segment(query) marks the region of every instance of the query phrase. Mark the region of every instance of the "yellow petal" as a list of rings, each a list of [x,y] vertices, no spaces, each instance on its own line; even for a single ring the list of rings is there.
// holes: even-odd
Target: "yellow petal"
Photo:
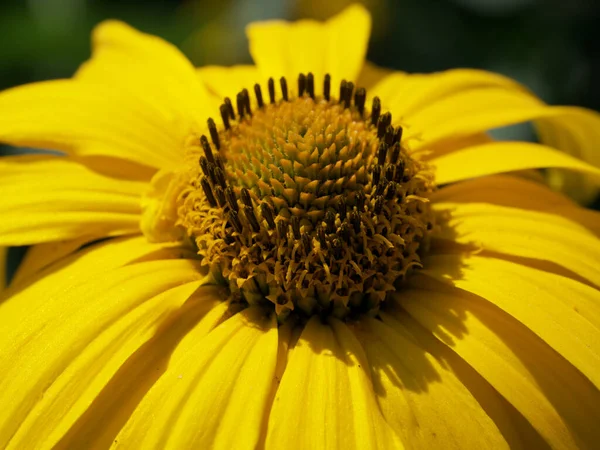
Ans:
[[[311,318],[290,355],[269,419],[266,448],[364,449],[379,448],[404,448],[398,438],[383,418],[376,401],[364,352],[356,338],[343,323],[332,319],[330,326],[322,324],[318,318]]]
[[[52,445],[59,441],[71,429],[77,427],[106,396],[108,391],[115,400],[114,386],[118,384],[122,386],[127,379],[134,380],[139,390],[148,389],[161,372],[165,370],[170,353],[187,330],[185,322],[198,321],[220,299],[214,287],[206,287],[194,294],[200,282],[195,281],[168,290],[149,299],[117,319],[83,349],[45,391],[41,400],[37,402],[12,438],[9,448],[34,448],[41,444]],[[120,414],[115,414],[113,418],[125,415],[127,410],[124,396],[119,396]],[[195,308],[188,307],[192,302]],[[100,429],[100,420],[96,425]],[[77,445],[70,448],[82,448]],[[183,313],[189,317],[182,318]]]
[[[551,148],[538,144],[523,142],[495,142],[477,146],[469,147],[432,159],[431,163],[436,167],[435,178],[439,185],[492,174],[536,168],[558,167],[582,172],[594,175],[598,180],[600,175],[600,169],[592,166],[582,161]]]
[[[434,193],[432,197],[432,202],[477,202],[490,203],[495,205],[512,207],[561,215],[579,223],[600,237],[600,213],[580,207],[563,195],[551,191],[545,186],[535,182],[518,177],[506,175],[494,175],[466,181],[447,186]]]
[[[152,167],[173,167],[175,156],[183,154],[183,142],[186,134],[172,126],[147,104],[108,85],[78,83],[71,80],[59,80],[31,84],[18,87],[0,93],[0,140],[14,145],[57,150],[78,156],[101,155],[132,161]]]
[[[363,87],[367,88],[367,91],[370,96],[371,90],[387,77],[394,73],[398,73],[400,72],[395,72],[391,69],[386,68],[378,66],[368,61],[365,61],[357,81],[357,86]]]
[[[122,22],[112,20],[101,23],[93,32],[93,54],[91,60],[84,64],[76,74],[76,79],[92,85],[101,84],[109,86],[151,106],[152,111],[162,122],[164,126],[170,125],[171,129],[184,130],[192,124],[204,124],[210,111],[205,103],[209,95],[197,78],[195,69],[189,60],[173,45],[157,37],[142,33]],[[173,155],[173,150],[164,147],[165,156]]]
[[[568,152],[596,166],[600,166],[600,154],[597,150],[596,144],[600,139],[600,117],[598,113],[580,108],[564,108],[561,115],[538,120],[535,124],[539,135],[543,143]],[[578,176],[558,170],[552,169],[547,174],[549,183],[553,188],[567,193],[581,203],[590,203],[598,193],[598,185],[587,177]]]
[[[0,187],[3,194],[0,203],[0,215],[4,218],[0,223],[0,245],[25,245],[92,235],[98,237],[131,233],[139,231],[140,209],[140,197],[147,184],[143,183],[114,179],[100,175],[66,158],[26,156],[0,158]]]
[[[461,95],[465,95],[474,90],[479,93],[489,89],[501,92],[508,91],[507,95],[532,101],[534,105],[541,103],[526,92],[522,86],[506,77],[493,73],[479,70],[467,69],[456,69],[437,73],[427,74],[409,74],[402,72],[394,72],[379,81],[368,93],[373,96],[379,96],[382,101],[383,107],[391,112],[394,119],[404,119],[411,126],[415,123],[421,123],[420,117],[439,102],[452,99]],[[460,103],[455,103],[454,115],[462,112],[463,105],[456,107]],[[420,130],[427,136],[431,130],[425,127]],[[485,131],[489,130],[484,128],[478,131]]]
[[[169,260],[144,262],[106,272],[85,283],[74,286],[59,276],[47,276],[64,289],[33,297],[34,289],[26,289],[7,299],[0,307],[0,369],[3,374],[0,384],[0,402],[3,406],[0,416],[0,446],[4,448],[9,441],[15,449],[51,446],[94,399],[99,391],[132,353],[145,341],[151,338],[170,311],[179,306],[200,283],[199,262],[191,260]],[[179,292],[173,298],[151,299],[162,292],[193,281],[188,290]]]
[[[398,297],[398,301],[417,321],[468,363],[479,373],[524,416],[551,447],[556,449],[593,448],[598,440],[598,428],[595,423],[600,411],[600,400],[598,390],[571,365],[528,329],[493,305],[478,297],[457,289],[446,292],[435,290],[405,290]],[[518,302],[525,303],[528,298],[524,295]],[[542,310],[533,309],[531,313],[538,313]]]
[[[598,387],[600,387],[600,308],[600,291],[594,288],[568,278],[504,260],[470,255],[445,255],[427,257],[423,262],[424,268],[423,273],[480,296],[512,316],[526,326],[584,374]],[[548,251],[552,252],[552,247],[548,246]]]
[[[336,16],[323,23],[310,20],[295,22],[274,21],[250,24],[247,28],[247,34],[250,41],[250,52],[264,80],[274,76],[276,82],[282,75],[287,78],[290,89],[296,93],[296,82],[300,73],[312,72],[315,77],[315,90],[322,93],[322,81],[325,74],[329,73],[332,78],[332,87],[338,85],[342,79],[356,81],[364,62],[371,26],[370,16],[366,9],[358,4],[349,7]]]
[[[597,142],[600,117],[597,113],[579,108],[556,106],[548,106],[513,82],[497,75],[489,75],[500,81],[480,85],[476,83],[466,83],[456,92],[456,83],[448,83],[448,93],[443,89],[437,92],[440,96],[433,101],[423,102],[418,109],[411,111],[406,118],[411,127],[407,136],[417,133],[422,133],[422,140],[415,145],[415,149],[429,147],[435,142],[449,138],[473,134],[504,126],[540,119],[551,119],[556,129],[567,135],[571,140],[568,146],[560,145],[561,149],[588,160],[595,165],[599,159],[594,153],[593,142]],[[558,142],[547,142],[552,145]],[[464,84],[458,79],[458,84]]]
[[[399,333],[394,330],[398,325],[365,318],[354,329],[365,350],[371,370],[375,393],[385,419],[401,437],[407,448],[431,449],[442,445],[444,449],[483,448],[508,448],[507,443],[495,424],[482,407],[457,376],[443,363]]]
[[[437,202],[433,204],[435,210],[447,219],[442,224],[442,231],[435,236],[464,244],[471,244],[478,248],[505,254],[550,262],[568,269],[573,275],[584,278],[600,287],[600,242],[592,232],[567,217],[523,209],[506,207],[483,203],[469,203]]]
[[[169,367],[145,397],[115,440],[115,448],[175,448],[255,449],[270,405],[266,404],[270,395],[277,358],[278,335],[276,322],[273,316],[269,317],[261,309],[249,308],[225,321],[203,339],[187,340],[189,344],[183,342],[172,355]]]
[[[31,251],[33,257],[38,256],[41,263],[41,267],[36,260],[30,268],[31,261],[27,254],[19,269],[17,276],[3,296],[7,297],[27,288],[30,298],[36,298],[40,300],[30,300],[33,307],[38,302],[43,305],[47,297],[91,280],[98,275],[122,266],[142,261],[158,259],[171,259],[194,258],[196,253],[191,249],[175,245],[166,246],[148,243],[145,237],[141,236],[107,239],[73,252],[66,251],[67,255],[63,258],[52,253],[55,248],[50,245],[42,247],[39,251],[34,247]],[[56,251],[65,251],[60,248]]]
[[[214,66],[205,66],[197,69],[197,73],[200,80],[214,99],[217,113],[218,106],[223,103],[223,98],[228,97],[234,100],[236,94],[245,88],[252,92],[253,86],[258,82],[262,87],[263,100],[268,103],[268,91],[265,90],[266,80],[261,76],[257,67],[252,65],[239,65],[230,67]],[[251,98],[255,98],[252,94]]]
[[[48,266],[79,249],[84,245],[88,243],[99,239],[99,237],[87,236],[82,237],[69,240],[59,241],[55,241],[31,246],[26,252],[12,280],[12,284],[19,284],[24,280],[31,277],[36,273]]]

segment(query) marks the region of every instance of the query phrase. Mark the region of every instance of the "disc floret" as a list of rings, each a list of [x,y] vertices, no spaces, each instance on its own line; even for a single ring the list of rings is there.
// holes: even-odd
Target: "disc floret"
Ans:
[[[356,313],[376,313],[386,296],[412,267],[420,266],[420,253],[427,248],[429,232],[433,225],[428,199],[433,187],[432,176],[425,164],[412,157],[402,139],[403,127],[393,127],[391,113],[382,113],[379,99],[374,97],[370,113],[365,110],[366,90],[342,80],[338,101],[331,98],[331,77],[325,76],[322,96],[315,95],[313,74],[298,77],[298,96],[291,97],[285,77],[280,80],[281,100],[276,100],[274,79],[268,81],[269,104],[265,102],[259,84],[255,85],[256,109],[252,111],[249,91],[244,89],[236,97],[237,115],[230,99],[226,98],[220,109],[224,129],[219,132],[212,118],[207,123],[212,146],[205,135],[199,138],[198,167],[193,171],[189,187],[180,198],[179,220],[194,241],[203,260],[249,303],[264,302],[273,305],[281,320],[292,312],[296,315],[327,314],[343,317]]]

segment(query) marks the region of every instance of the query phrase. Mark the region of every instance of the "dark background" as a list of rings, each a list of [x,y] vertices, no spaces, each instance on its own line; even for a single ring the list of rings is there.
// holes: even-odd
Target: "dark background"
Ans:
[[[493,70],[518,79],[549,103],[573,104],[600,110],[600,53],[600,0],[364,0],[364,4],[372,11],[375,23],[367,58],[380,65],[410,71],[433,71],[456,67],[472,67]],[[339,11],[351,2],[344,0],[211,0],[155,0],[133,1],[107,0],[3,0],[0,5],[0,89],[32,81],[71,76],[90,51],[90,32],[95,24],[106,18],[119,18],[144,31],[161,36],[180,47],[196,65],[247,63],[250,59],[243,27],[251,21],[273,18],[295,19],[305,17],[323,19]]]

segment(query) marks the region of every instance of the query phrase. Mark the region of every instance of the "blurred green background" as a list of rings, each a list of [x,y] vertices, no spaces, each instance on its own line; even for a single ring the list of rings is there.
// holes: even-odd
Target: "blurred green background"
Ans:
[[[600,110],[600,88],[596,80],[600,79],[599,0],[364,0],[374,17],[374,27],[368,53],[369,60],[384,66],[410,71],[433,71],[456,67],[473,67],[493,70],[518,79],[548,102],[581,105]],[[161,36],[180,47],[195,64],[229,64],[251,62],[243,27],[251,21],[273,18],[295,19],[305,17],[326,18],[353,2],[344,0],[321,1],[317,0],[169,0],[122,1],[114,0],[3,0],[0,6],[0,28],[2,32],[0,51],[0,89],[32,81],[70,76],[90,54],[90,32],[95,24],[107,18],[119,18],[144,31]]]

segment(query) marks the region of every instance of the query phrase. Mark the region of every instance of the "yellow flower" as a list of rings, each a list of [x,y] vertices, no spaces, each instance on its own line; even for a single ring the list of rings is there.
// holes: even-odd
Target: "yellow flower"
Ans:
[[[94,33],[94,56],[70,79],[23,86],[0,93],[0,140],[63,152],[0,158],[0,246],[32,245],[0,304],[0,447],[9,449],[58,448],[270,448],[593,448],[599,442],[600,396],[600,216],[530,180],[509,173],[534,168],[558,168],[598,177],[600,119],[595,113],[576,108],[547,106],[512,80],[472,69],[417,76],[391,72],[364,63],[370,25],[368,13],[356,5],[324,24],[312,22],[254,24],[247,29],[255,66],[194,68],[173,46],[114,21],[101,24]],[[564,152],[542,144],[490,141],[485,132],[491,128],[534,119]]]

